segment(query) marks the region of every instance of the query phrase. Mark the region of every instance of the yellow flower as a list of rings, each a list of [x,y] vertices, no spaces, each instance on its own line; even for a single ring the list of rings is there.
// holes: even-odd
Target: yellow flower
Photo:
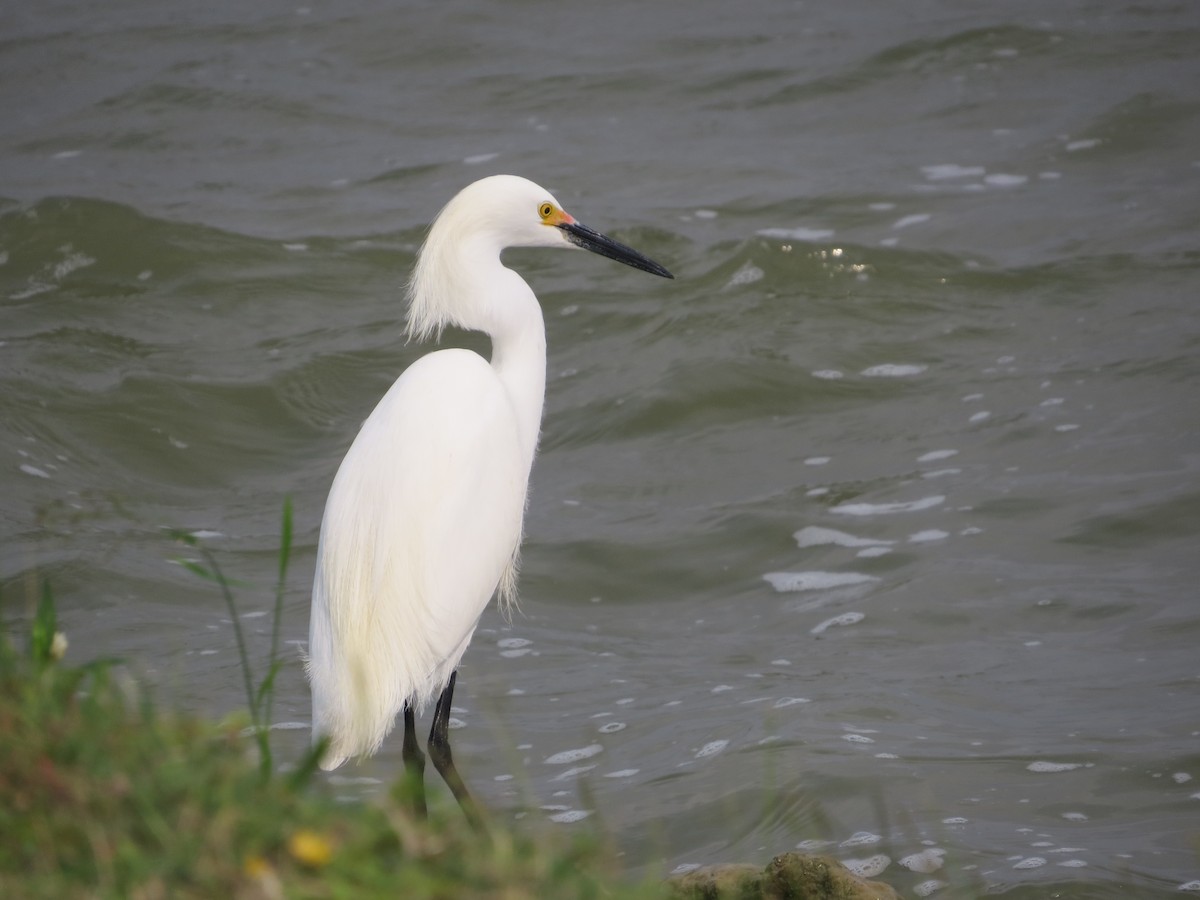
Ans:
[[[302,829],[292,834],[288,842],[288,849],[293,858],[305,866],[319,868],[328,864],[332,857],[333,848],[330,842],[323,836],[311,830]]]
[[[268,874],[271,870],[270,864],[262,857],[257,855],[245,857],[243,868],[246,875],[255,879],[259,879]]]

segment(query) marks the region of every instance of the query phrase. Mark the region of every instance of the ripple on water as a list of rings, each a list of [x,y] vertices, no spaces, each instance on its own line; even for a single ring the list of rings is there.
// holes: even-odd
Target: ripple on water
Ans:
[[[576,822],[586,818],[591,815],[591,810],[585,810],[569,809],[561,812],[554,813],[549,816],[550,821],[561,824],[568,824]]]
[[[1031,763],[1026,767],[1028,771],[1036,773],[1057,773],[1069,771],[1084,767],[1084,763],[1069,763],[1049,761],[1036,761]]]
[[[831,588],[862,584],[878,581],[877,577],[860,573],[809,571],[807,572],[773,572],[764,574],[763,579],[770,583],[776,591],[781,593],[830,589]]]
[[[715,755],[725,750],[729,743],[729,740],[715,740],[707,743],[694,753],[694,758],[702,758]]]
[[[940,505],[946,501],[945,495],[934,495],[912,501],[904,502],[880,503],[846,503],[830,508],[831,512],[847,515],[866,516],[920,511]]]
[[[883,873],[891,863],[891,858],[884,854],[876,854],[862,859],[853,858],[841,860],[842,864],[852,873],[863,878],[873,878]]]
[[[544,764],[557,765],[568,764],[592,757],[602,752],[604,748],[599,744],[592,744],[585,747],[566,750],[553,754],[544,760]]]
[[[794,533],[793,537],[801,549],[812,546],[829,545],[836,545],[850,548],[882,546],[894,544],[894,541],[859,537],[839,530],[814,526],[807,526]]]
[[[945,851],[939,848],[928,848],[922,851],[902,857],[899,861],[899,865],[916,873],[929,874],[941,868],[944,862],[943,858]]]
[[[865,831],[858,831],[851,835],[851,837],[842,842],[839,846],[845,848],[860,846],[867,846],[879,843],[882,839],[880,835]]]
[[[810,630],[810,634],[817,635],[823,634],[827,629],[835,627],[846,627],[860,623],[865,619],[865,614],[851,611],[841,614],[828,619],[822,622]]]
[[[897,364],[889,363],[872,366],[862,370],[861,374],[866,377],[881,377],[885,378],[908,377],[920,374],[926,371],[928,366],[919,364]]]

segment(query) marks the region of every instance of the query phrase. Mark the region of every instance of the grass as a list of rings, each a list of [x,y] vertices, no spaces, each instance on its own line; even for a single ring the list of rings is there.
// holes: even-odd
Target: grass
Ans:
[[[600,840],[496,831],[485,839],[472,834],[456,808],[432,811],[429,821],[418,820],[394,798],[367,805],[339,803],[302,766],[286,777],[274,772],[263,778],[257,735],[245,738],[240,724],[218,725],[161,710],[109,660],[69,667],[59,660],[63,644],[48,591],[43,594],[25,653],[9,639],[0,640],[0,851],[0,896],[15,898],[157,898],[396,897],[427,898],[661,897],[662,887],[624,885],[614,881]]]

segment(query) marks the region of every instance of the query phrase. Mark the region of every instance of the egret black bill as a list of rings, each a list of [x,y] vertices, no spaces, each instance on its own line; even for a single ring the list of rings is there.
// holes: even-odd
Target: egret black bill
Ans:
[[[570,242],[580,247],[637,269],[669,279],[673,279],[673,275],[664,267],[629,247],[618,242],[575,221],[561,223],[557,226],[564,232]]]

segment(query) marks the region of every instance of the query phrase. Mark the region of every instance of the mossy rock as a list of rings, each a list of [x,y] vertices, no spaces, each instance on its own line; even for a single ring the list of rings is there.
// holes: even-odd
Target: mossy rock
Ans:
[[[680,900],[900,900],[894,888],[882,883],[865,880],[853,874],[834,858],[823,856],[809,856],[794,852],[778,855],[764,868],[746,864],[717,865],[696,870],[669,880],[674,896]]]

